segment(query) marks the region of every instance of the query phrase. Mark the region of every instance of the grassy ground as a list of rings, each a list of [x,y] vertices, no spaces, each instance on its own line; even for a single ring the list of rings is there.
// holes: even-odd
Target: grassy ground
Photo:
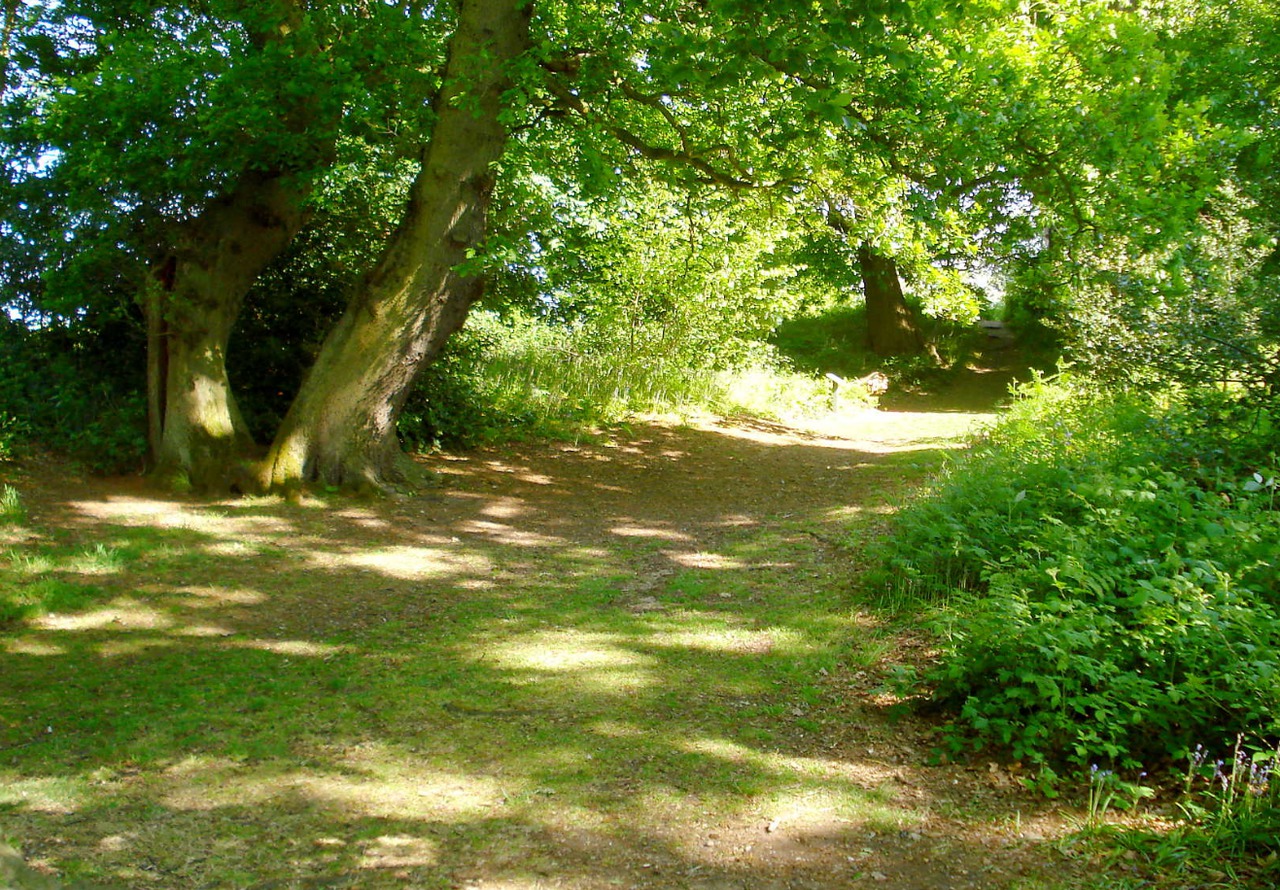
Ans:
[[[882,682],[894,664],[923,655],[912,632],[883,625],[859,581],[865,542],[980,414],[855,411],[804,432],[764,423],[633,424],[593,442],[545,444],[431,459],[443,485],[418,498],[386,502],[239,500],[215,503],[159,497],[132,481],[75,478],[62,467],[28,464],[5,472],[23,502],[6,527],[0,588],[0,832],[38,868],[104,884],[157,887],[760,888],[855,886],[1051,888],[1071,884],[1081,860],[1061,853],[1071,822],[1019,788],[1016,766],[930,764],[931,727],[900,710]]]

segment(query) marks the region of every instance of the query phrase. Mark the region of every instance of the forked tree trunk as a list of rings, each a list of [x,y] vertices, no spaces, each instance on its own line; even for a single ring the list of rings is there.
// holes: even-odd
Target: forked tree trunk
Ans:
[[[864,288],[869,346],[877,356],[886,357],[919,355],[925,351],[925,344],[912,312],[904,297],[895,261],[875,252],[865,243],[858,247],[858,256]]]
[[[269,263],[288,245],[302,227],[307,189],[299,180],[262,173],[245,173],[229,195],[212,203],[179,237],[172,251],[157,267],[154,283],[142,297],[148,332],[148,386],[149,436],[155,476],[172,485],[184,482],[201,491],[227,488],[237,461],[248,456],[252,442],[230,386],[226,366],[226,348],[247,291]]]
[[[380,489],[403,480],[396,421],[419,370],[435,357],[449,336],[460,328],[481,289],[481,281],[459,275],[455,269],[485,236],[487,211],[494,180],[492,166],[506,147],[507,133],[500,119],[508,78],[504,68],[527,48],[530,4],[527,0],[462,0],[438,106],[439,113],[401,222],[375,267],[362,281],[342,318],[326,339],[280,429],[258,477],[265,488],[288,488],[310,480],[351,488]]]
[[[154,475],[168,484],[187,484],[201,491],[230,488],[241,461],[249,457],[252,441],[230,386],[225,362],[228,342],[248,291],[267,266],[289,245],[305,223],[305,203],[312,189],[309,173],[267,169],[245,170],[225,194],[209,204],[198,217],[181,227],[155,269],[154,280],[141,297],[148,333],[148,433]],[[302,0],[264,0],[245,7],[243,24],[253,47],[259,54],[277,50],[313,58],[325,50],[303,26],[306,10]],[[336,135],[337,110],[324,110],[316,95],[302,94],[284,98],[275,110],[289,131],[298,136],[311,162],[319,167],[331,159]]]

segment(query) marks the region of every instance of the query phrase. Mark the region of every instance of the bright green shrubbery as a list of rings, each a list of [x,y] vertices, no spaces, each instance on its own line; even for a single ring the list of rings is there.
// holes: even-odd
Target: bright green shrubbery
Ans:
[[[1068,380],[1033,382],[1006,418],[941,480],[934,495],[904,512],[888,563],[888,580],[909,594],[948,599],[943,657],[919,678],[957,716],[949,738],[957,749],[996,744],[1031,762],[1152,764],[1183,755],[1196,744],[1216,745],[1247,732],[1280,737],[1280,519],[1272,454],[1267,453],[1267,413],[1220,397],[1128,395],[1093,391]]]

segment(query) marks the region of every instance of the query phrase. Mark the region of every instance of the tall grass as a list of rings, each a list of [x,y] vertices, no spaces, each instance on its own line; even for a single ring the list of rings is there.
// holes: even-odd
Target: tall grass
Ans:
[[[0,524],[22,525],[26,522],[27,514],[19,492],[13,487],[6,484],[0,488]]]
[[[511,418],[541,434],[563,432],[594,424],[614,423],[640,414],[672,414],[685,417],[706,413],[785,418],[814,415],[830,408],[829,385],[815,377],[786,370],[767,348],[725,369],[680,347],[649,338],[615,338],[605,347],[597,332],[571,327],[556,327],[530,320],[501,320],[481,313],[472,326],[487,345],[476,370],[477,389],[498,416]]]

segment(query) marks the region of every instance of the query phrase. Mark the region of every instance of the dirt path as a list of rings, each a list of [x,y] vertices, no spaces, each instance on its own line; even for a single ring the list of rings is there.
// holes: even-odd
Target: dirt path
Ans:
[[[429,460],[444,484],[419,498],[368,504],[242,500],[213,504],[155,497],[132,480],[52,479],[36,467],[12,476],[30,507],[30,529],[10,543],[29,552],[118,552],[112,569],[94,571],[95,605],[8,628],[0,639],[0,829],[37,867],[137,887],[674,888],[760,890],[862,886],[893,888],[1046,888],[1070,878],[1073,864],[1053,847],[1069,826],[1018,787],[1016,767],[930,764],[931,727],[897,711],[881,682],[896,661],[918,655],[912,634],[891,632],[867,610],[859,576],[866,539],[978,414],[854,412],[804,430],[766,423],[635,424],[597,442],[540,444]],[[82,583],[88,571],[50,568],[65,583]]]

